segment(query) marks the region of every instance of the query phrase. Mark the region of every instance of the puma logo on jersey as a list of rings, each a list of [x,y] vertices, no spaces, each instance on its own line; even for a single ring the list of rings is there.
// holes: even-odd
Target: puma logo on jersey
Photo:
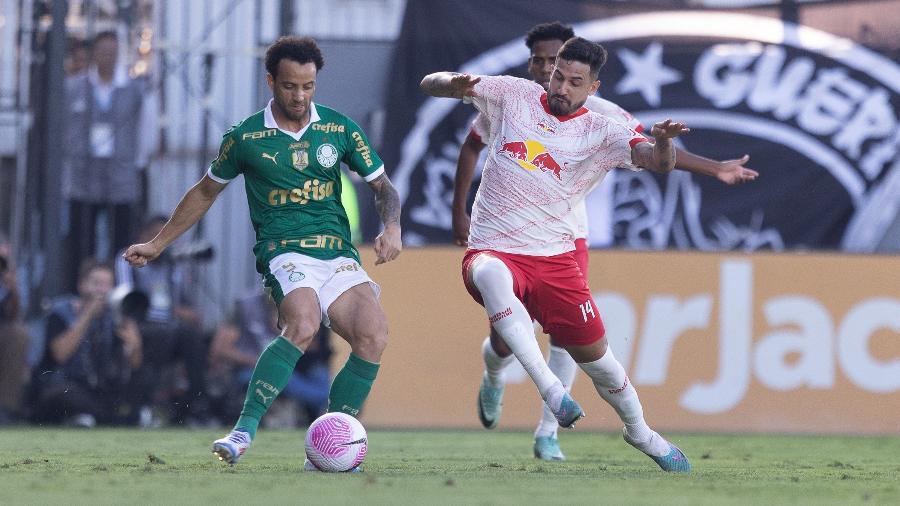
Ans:
[[[263,152],[262,155],[263,158],[272,160],[274,164],[278,164],[276,157],[277,157],[278,153],[277,151],[274,155],[270,155],[267,153]]]

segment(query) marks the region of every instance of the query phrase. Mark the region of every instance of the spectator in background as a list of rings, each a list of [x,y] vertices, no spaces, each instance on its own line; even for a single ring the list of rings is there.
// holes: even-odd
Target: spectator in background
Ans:
[[[205,397],[205,378],[207,350],[207,342],[204,338],[201,318],[193,303],[189,264],[170,255],[142,269],[134,268],[118,254],[116,262],[116,285],[128,285],[132,290],[143,293],[149,300],[149,307],[145,318],[138,324],[144,340],[144,362],[153,377],[158,378],[153,395],[154,401],[167,406],[169,422],[205,423],[207,416],[207,401]],[[146,242],[156,236],[169,217],[164,216],[154,216],[145,222],[138,236],[138,242]]]
[[[134,424],[138,421],[140,409],[146,402],[145,392],[152,378],[137,373],[143,362],[143,340],[136,322],[128,318],[115,316],[108,302],[109,295],[113,288],[113,272],[110,266],[86,258],[79,270],[77,296],[63,296],[53,302],[46,324],[46,344],[43,358],[34,373],[34,419],[39,422],[64,423],[85,427],[92,427],[97,424]]]
[[[0,426],[14,422],[19,413],[22,391],[27,373],[27,363],[26,358],[30,337],[20,320],[20,301],[14,265],[8,240],[0,234]]]
[[[215,378],[219,392],[217,396],[224,402],[235,399],[239,399],[251,377],[259,356],[269,343],[272,335],[279,335],[278,310],[269,296],[263,293],[256,293],[237,301],[231,322],[220,326],[216,332],[210,350],[211,378]],[[322,326],[304,355],[304,359],[298,362],[290,379],[278,398],[287,398],[294,402],[309,423],[326,411],[331,380],[329,362],[332,353],[329,328]],[[230,406],[219,406],[219,416],[226,419],[236,416],[240,412],[241,403]]]
[[[155,131],[149,118],[153,115],[144,106],[144,97],[147,91],[145,81],[129,78],[124,68],[117,65],[119,45],[115,32],[102,32],[95,37],[91,45],[91,63],[87,71],[72,75],[66,79],[66,118],[62,147],[63,195],[69,204],[69,220],[68,237],[73,265],[79,265],[82,259],[95,256],[101,260],[109,260],[114,251],[127,245],[134,235],[133,225],[139,217],[138,204],[142,195],[140,170],[147,162],[150,143]]]
[[[71,38],[69,42],[68,52],[65,64],[66,76],[73,76],[81,73],[87,71],[90,65],[91,57],[91,47],[88,41],[81,39]]]

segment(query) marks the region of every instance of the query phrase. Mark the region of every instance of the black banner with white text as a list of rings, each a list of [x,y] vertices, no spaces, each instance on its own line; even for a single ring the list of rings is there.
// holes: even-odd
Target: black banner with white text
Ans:
[[[747,166],[760,172],[759,180],[739,186],[727,186],[714,179],[677,170],[663,177],[646,172],[618,171],[587,198],[592,245],[640,249],[761,250],[833,249],[851,251],[872,251],[885,234],[900,207],[900,124],[900,66],[886,55],[825,31],[755,14],[699,10],[636,13],[620,6],[612,16],[608,9],[600,16],[587,4],[571,0],[551,3],[504,0],[478,2],[436,1],[409,3],[394,61],[385,142],[381,152],[403,202],[404,238],[408,245],[449,243],[454,172],[459,148],[477,111],[457,100],[428,98],[417,87],[426,73],[448,70],[478,74],[527,76],[525,34],[534,24],[558,19],[573,26],[576,34],[605,45],[610,59],[600,74],[600,95],[633,113],[647,127],[665,118],[686,122],[693,132],[679,140],[683,147],[696,154],[721,160],[751,156]]]

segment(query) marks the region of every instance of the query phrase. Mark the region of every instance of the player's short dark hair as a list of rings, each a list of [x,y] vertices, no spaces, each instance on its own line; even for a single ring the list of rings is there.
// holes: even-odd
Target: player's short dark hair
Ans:
[[[106,30],[100,32],[95,35],[91,42],[91,47],[93,47],[100,41],[104,39],[109,39],[114,42],[118,42],[118,36],[116,32],[112,30]]]
[[[267,50],[265,56],[265,67],[267,71],[273,78],[277,76],[277,67],[282,59],[288,59],[303,64],[311,62],[315,64],[317,72],[323,68],[324,64],[324,59],[320,50],[315,40],[309,37],[283,36],[274,42]]]
[[[580,37],[572,37],[566,41],[560,49],[557,58],[565,60],[576,61],[586,64],[590,67],[590,73],[593,78],[597,78],[600,70],[606,62],[607,58],[607,53],[604,47],[599,44]]]
[[[84,259],[79,265],[78,274],[78,281],[80,282],[84,280],[95,270],[106,270],[114,274],[113,266],[109,263],[100,261],[92,257]]]
[[[536,25],[529,30],[525,38],[525,42],[527,47],[532,50],[535,43],[542,41],[553,40],[557,40],[564,42],[575,36],[573,28],[558,21],[555,21],[547,23],[543,23]]]

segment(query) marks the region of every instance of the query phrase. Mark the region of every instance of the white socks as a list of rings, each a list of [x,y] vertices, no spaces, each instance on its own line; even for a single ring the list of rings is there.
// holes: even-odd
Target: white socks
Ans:
[[[547,360],[549,369],[558,377],[564,386],[567,392],[571,392],[578,367],[576,363],[565,349],[551,345],[549,356]],[[543,406],[542,417],[534,433],[535,438],[542,437],[555,436],[559,427],[558,421],[546,404]]]
[[[471,272],[471,280],[480,293],[490,321],[493,327],[504,340],[536,385],[541,396],[552,409],[558,410],[566,390],[560,381],[550,370],[545,361],[535,338],[533,325],[527,310],[514,294],[512,276],[505,264],[498,259],[483,254],[472,263]]]
[[[595,387],[600,396],[614,408],[625,425],[624,433],[627,440],[636,447],[647,454],[655,456],[663,456],[669,453],[669,444],[661,437],[653,437],[656,433],[648,427],[644,419],[643,412],[637,393],[621,365],[615,358],[612,351],[609,347],[603,357],[593,362],[578,364],[592,379]]]
[[[489,386],[493,388],[501,388],[504,384],[504,370],[515,358],[514,354],[506,357],[501,357],[496,354],[491,344],[489,335],[485,339],[482,345],[482,353],[485,366],[485,377]]]

